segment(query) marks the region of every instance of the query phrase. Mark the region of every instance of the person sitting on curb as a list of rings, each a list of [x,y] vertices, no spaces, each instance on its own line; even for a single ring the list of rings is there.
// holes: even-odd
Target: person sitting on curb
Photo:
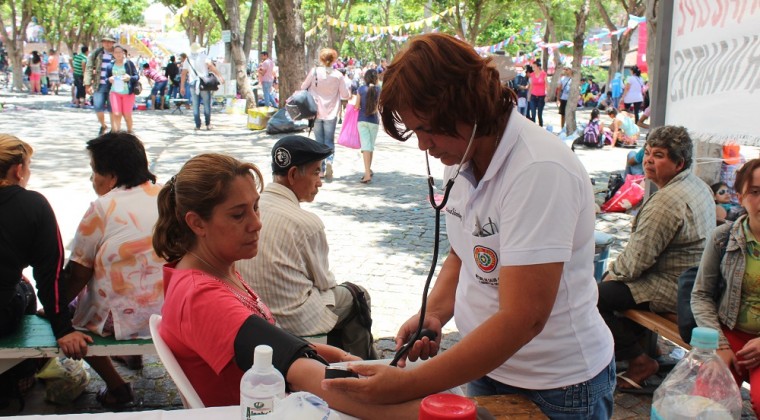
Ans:
[[[613,134],[613,146],[635,147],[639,137],[640,131],[634,120],[633,115],[623,110],[619,111],[613,108],[608,109],[608,114],[613,120],[611,126],[611,130]]]
[[[348,283],[337,285],[333,273],[329,270],[328,247],[324,224],[318,216],[300,207],[300,202],[312,202],[322,184],[319,176],[323,160],[333,153],[331,149],[306,137],[294,135],[283,137],[272,148],[272,168],[274,181],[267,186],[261,195],[262,227],[260,235],[260,251],[257,257],[238,261],[237,269],[268,305],[282,327],[293,334],[304,336],[328,334],[328,342],[364,359],[377,359],[370,328],[369,295],[364,288]],[[366,299],[366,313],[361,312],[357,300]]]
[[[628,370],[619,374],[618,389],[624,392],[653,392],[654,389],[644,389],[647,385],[646,379],[658,372],[659,364],[643,351],[639,341],[645,330],[639,325],[614,313],[630,309],[649,310],[656,312],[676,312],[677,280],[686,269],[698,265],[707,240],[715,226],[715,209],[710,188],[691,171],[693,144],[685,127],[664,126],[653,129],[647,140],[643,164],[646,177],[660,189],[645,200],[633,221],[629,242],[616,261],[611,263],[608,273],[599,285],[598,308],[614,336],[616,360],[628,360]]]

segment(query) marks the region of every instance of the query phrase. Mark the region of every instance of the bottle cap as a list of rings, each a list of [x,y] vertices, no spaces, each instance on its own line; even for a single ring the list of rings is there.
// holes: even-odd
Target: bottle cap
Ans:
[[[272,366],[273,349],[267,345],[258,345],[255,349],[253,363],[253,367],[257,370],[264,370]]]
[[[692,347],[696,347],[704,349],[713,350],[718,349],[718,340],[719,336],[717,331],[714,329],[706,327],[697,327],[693,329],[692,336],[690,344]]]
[[[476,403],[465,397],[453,394],[435,394],[424,398],[420,405],[419,420],[440,420],[445,419],[468,420],[475,420],[477,417]]]

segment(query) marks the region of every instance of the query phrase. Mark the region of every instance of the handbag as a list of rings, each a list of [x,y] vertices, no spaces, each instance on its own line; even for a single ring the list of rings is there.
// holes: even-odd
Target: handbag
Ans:
[[[285,107],[293,120],[306,119],[312,119],[316,118],[318,110],[316,102],[309,91],[311,85],[305,90],[297,90],[286,100]],[[316,67],[314,70],[314,78],[315,86],[318,86]]]
[[[355,108],[352,104],[347,104],[340,134],[338,140],[338,144],[354,149],[359,149],[361,146],[360,138],[358,130],[358,122],[359,110]]]
[[[202,91],[215,91],[219,89],[220,82],[214,73],[210,72],[205,76],[199,76],[199,75],[190,61],[188,57],[187,61],[196,76],[199,80],[199,89]]]
[[[218,79],[214,73],[210,73],[205,76],[200,76],[200,87],[199,87],[201,91],[218,91],[220,83]]]
[[[130,93],[136,95],[140,95],[142,91],[142,85],[138,78],[137,80],[130,80]],[[127,70],[131,76],[137,75],[137,69],[131,61],[127,60],[127,64],[125,65],[129,68]]]

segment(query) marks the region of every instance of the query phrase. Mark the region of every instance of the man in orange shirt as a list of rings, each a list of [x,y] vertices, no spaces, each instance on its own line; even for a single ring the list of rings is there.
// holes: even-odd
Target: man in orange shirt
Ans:
[[[47,67],[47,73],[49,85],[49,90],[57,95],[59,90],[60,83],[59,66],[59,55],[55,49],[50,49],[49,52]]]

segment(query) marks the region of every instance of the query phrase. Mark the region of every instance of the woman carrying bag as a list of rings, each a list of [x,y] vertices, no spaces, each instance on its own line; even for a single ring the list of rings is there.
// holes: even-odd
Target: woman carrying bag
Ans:
[[[135,102],[134,86],[138,83],[139,78],[139,74],[134,64],[126,58],[127,52],[125,48],[119,44],[114,47],[114,60],[109,66],[106,71],[106,78],[111,86],[109,98],[111,105],[112,132],[120,132],[122,115],[126,123],[128,132],[133,133],[133,125],[132,112]]]
[[[356,108],[359,109],[358,122],[358,128],[364,165],[364,175],[359,182],[366,184],[371,182],[373,174],[371,166],[375,143],[377,137],[379,125],[378,110],[378,99],[380,95],[380,88],[378,85],[378,80],[377,71],[373,69],[369,69],[365,73],[364,77],[365,85],[359,88],[356,96],[357,100]]]
[[[335,148],[334,142],[338,111],[340,110],[341,100],[350,98],[350,92],[341,73],[332,68],[337,59],[337,52],[329,47],[320,51],[319,58],[322,65],[310,70],[301,86],[301,90],[309,90],[316,102],[318,111],[314,125],[315,140],[334,150]],[[326,157],[319,176],[332,181],[334,154]]]

